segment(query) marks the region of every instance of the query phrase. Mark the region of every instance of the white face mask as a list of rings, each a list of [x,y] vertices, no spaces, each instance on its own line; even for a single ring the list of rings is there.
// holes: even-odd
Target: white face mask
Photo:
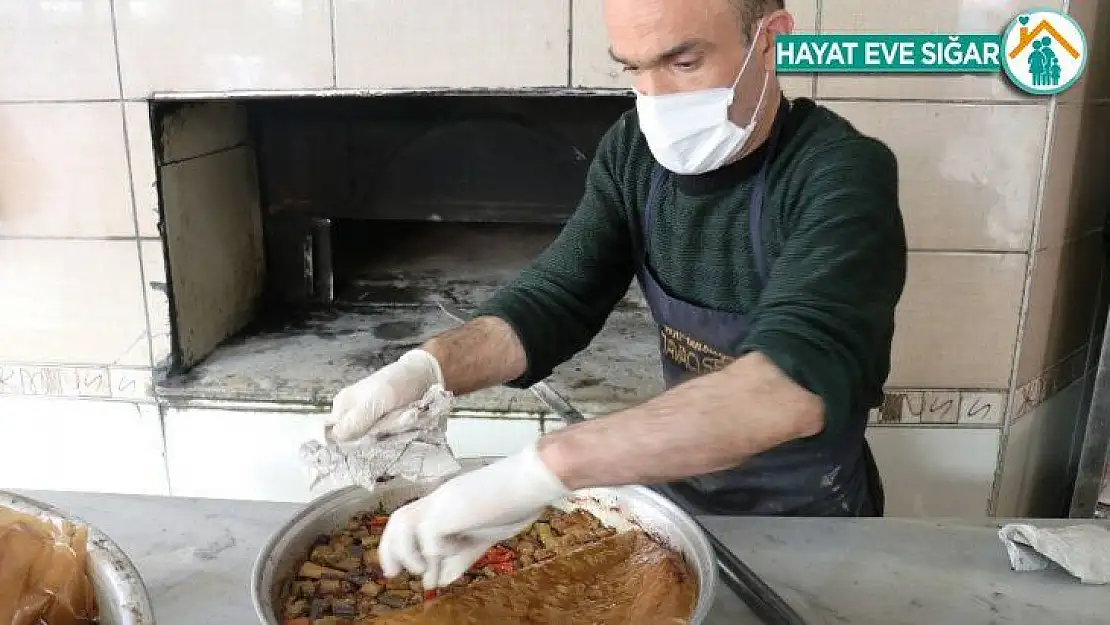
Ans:
[[[746,127],[739,127],[729,119],[729,110],[734,100],[736,88],[753,55],[755,44],[763,26],[761,21],[737,78],[731,86],[695,91],[652,96],[637,93],[636,104],[640,127],[654,156],[661,165],[674,173],[686,175],[707,173],[726,165],[743,150],[751,135],[767,88],[769,74],[765,74],[763,85],[752,119]]]

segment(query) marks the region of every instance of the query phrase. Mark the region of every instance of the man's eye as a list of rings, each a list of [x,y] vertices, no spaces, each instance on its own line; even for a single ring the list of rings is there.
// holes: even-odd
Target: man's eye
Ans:
[[[701,63],[699,58],[694,60],[686,60],[676,61],[672,64],[677,70],[685,72],[697,70]]]

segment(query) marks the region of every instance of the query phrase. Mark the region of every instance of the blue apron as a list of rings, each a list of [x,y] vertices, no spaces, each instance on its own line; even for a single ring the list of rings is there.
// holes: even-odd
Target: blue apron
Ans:
[[[678,495],[698,513],[736,515],[882,516],[883,492],[877,469],[863,435],[867,411],[865,407],[847,430],[835,437],[823,436],[789,442],[748,459],[741,466],[707,475],[687,479],[667,485],[669,493]],[[651,221],[662,192],[670,180],[670,172],[656,163],[652,173],[649,194],[642,212],[642,253],[636,275],[660,333],[660,349],[664,379],[668,389],[698,375],[723,368],[738,356],[729,350],[739,348],[749,332],[750,319],[742,314],[705,308],[669,295],[656,279],[649,265]],[[755,180],[749,201],[749,234],[760,288],[765,287],[769,274],[768,262],[762,240],[761,220],[769,169],[789,110],[785,102],[776,117],[762,165]]]

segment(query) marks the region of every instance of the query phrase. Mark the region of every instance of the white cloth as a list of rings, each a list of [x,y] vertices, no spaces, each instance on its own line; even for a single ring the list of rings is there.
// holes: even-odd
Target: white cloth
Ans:
[[[400,478],[416,483],[435,481],[458,472],[461,468],[447,444],[446,429],[449,415],[454,403],[454,396],[438,384],[432,386],[421,398],[411,404],[384,417],[381,421],[395,424],[387,432],[370,434],[358,440],[347,442],[336,441],[331,435],[331,426],[326,426],[320,440],[311,440],[302,445],[300,451],[301,459],[314,474],[311,488],[328,490],[353,484],[371,490],[390,478]],[[402,429],[396,424],[405,424]]]
[[[569,493],[566,487],[547,467],[539,456],[537,447],[535,442],[519,453],[449,480],[427,496],[394,512],[385,529],[378,549],[383,572],[388,576],[396,575],[404,569],[415,575],[422,575],[425,588],[441,587],[459,578],[482,554],[499,541],[507,539],[524,529],[538,517],[544,506]]]
[[[1110,584],[1110,530],[1102,526],[1090,524],[1048,528],[1040,528],[1027,524],[1007,524],[999,530],[998,535],[1006,548],[1012,568],[1016,571],[1033,571],[1044,570],[1054,563],[1085,584]]]

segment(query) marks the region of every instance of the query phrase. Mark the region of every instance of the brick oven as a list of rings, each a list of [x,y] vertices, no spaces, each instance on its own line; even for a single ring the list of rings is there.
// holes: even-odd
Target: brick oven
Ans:
[[[336,391],[456,323],[443,308],[469,313],[545,248],[577,205],[592,155],[603,133],[632,103],[623,95],[437,92],[351,97],[258,98],[159,102],[152,107],[171,337],[169,359],[159,364],[157,394],[168,404],[275,405],[325,409]],[[556,371],[551,382],[587,411],[603,413],[647,398],[660,389],[654,331],[637,287],[633,286],[593,345]],[[477,413],[542,413],[532,394],[495,388],[463,399],[459,407]],[[180,155],[198,153],[208,166],[193,166]]]

